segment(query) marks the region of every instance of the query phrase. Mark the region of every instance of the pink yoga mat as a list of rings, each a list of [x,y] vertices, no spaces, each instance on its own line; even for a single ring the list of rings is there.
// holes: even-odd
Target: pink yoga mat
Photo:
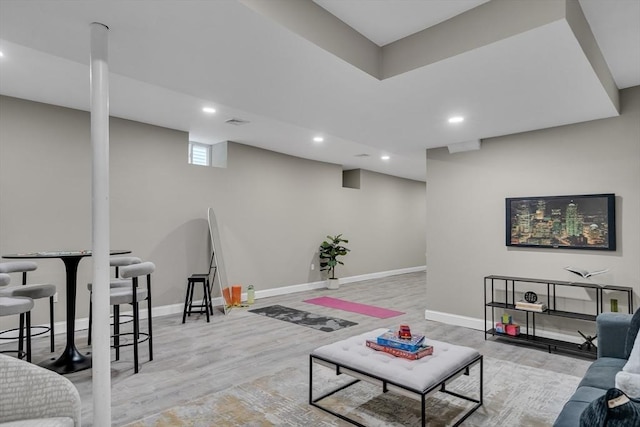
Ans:
[[[303,301],[304,302],[351,312],[362,314],[373,317],[384,319],[401,315],[406,313],[374,306],[352,302],[335,298],[324,296],[326,297],[319,297]]]

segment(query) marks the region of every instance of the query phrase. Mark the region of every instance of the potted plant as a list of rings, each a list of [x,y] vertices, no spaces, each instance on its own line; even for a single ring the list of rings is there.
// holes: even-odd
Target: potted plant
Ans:
[[[342,238],[342,234],[334,236],[327,236],[327,240],[323,241],[319,248],[320,271],[328,271],[327,288],[330,289],[338,289],[340,284],[339,279],[335,277],[335,269],[338,264],[344,265],[344,262],[338,260],[338,256],[345,256],[350,250],[342,245],[344,243],[348,243],[348,240]]]

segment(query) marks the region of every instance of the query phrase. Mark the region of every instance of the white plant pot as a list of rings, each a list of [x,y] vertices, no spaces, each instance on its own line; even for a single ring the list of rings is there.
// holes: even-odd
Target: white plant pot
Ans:
[[[334,279],[327,279],[326,282],[326,288],[329,289],[339,289],[340,285],[340,279],[338,278]]]

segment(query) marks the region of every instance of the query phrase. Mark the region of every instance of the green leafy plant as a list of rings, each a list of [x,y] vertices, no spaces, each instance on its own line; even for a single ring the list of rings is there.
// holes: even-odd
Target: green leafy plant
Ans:
[[[320,271],[328,271],[330,278],[335,280],[335,269],[338,264],[343,265],[345,264],[337,259],[340,256],[345,256],[350,250],[342,245],[342,243],[349,243],[348,240],[342,238],[342,234],[334,236],[327,236],[327,240],[323,241],[319,248]]]

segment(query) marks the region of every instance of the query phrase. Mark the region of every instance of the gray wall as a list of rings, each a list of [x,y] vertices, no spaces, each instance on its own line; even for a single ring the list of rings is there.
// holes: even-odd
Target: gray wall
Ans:
[[[610,267],[610,272],[593,278],[594,282],[634,287],[637,308],[640,289],[640,86],[620,91],[622,112],[619,117],[484,140],[480,151],[450,154],[444,149],[427,150],[427,317],[431,311],[478,319],[483,319],[483,277],[492,274],[572,281],[580,279],[562,268],[570,265],[590,270]],[[557,249],[531,249],[507,247],[505,243],[505,197],[581,194],[616,193],[617,250],[612,252]],[[593,295],[568,295],[579,301],[588,301]],[[579,303],[567,301],[577,307]]]
[[[191,273],[206,271],[209,251],[206,212],[212,206],[218,219],[229,284],[253,284],[258,291],[320,280],[316,249],[327,234],[343,233],[350,241],[351,251],[337,271],[342,278],[424,265],[425,243],[425,183],[361,171],[361,189],[342,189],[342,171],[340,166],[297,158],[233,143],[228,146],[228,167],[224,169],[187,165],[187,134],[183,132],[112,118],[111,123],[111,247],[132,249],[134,254],[157,263],[154,287],[154,307],[183,302],[186,277]],[[88,113],[0,96],[0,254],[40,251],[85,249],[91,247],[91,150]],[[32,275],[34,280],[54,282],[60,293],[56,318],[63,321],[65,302],[63,263],[59,260],[39,260],[39,269]],[[91,261],[90,257],[81,262],[79,272],[78,317],[87,316],[87,295],[85,283],[91,280]],[[35,322],[45,322],[46,305],[36,310]]]

